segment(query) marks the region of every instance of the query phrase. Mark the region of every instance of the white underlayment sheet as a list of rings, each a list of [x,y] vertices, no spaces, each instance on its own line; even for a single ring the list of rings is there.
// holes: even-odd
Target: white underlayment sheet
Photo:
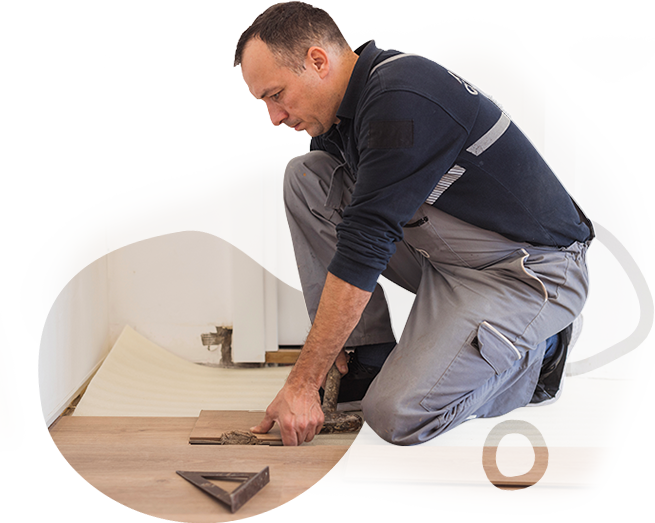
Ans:
[[[198,417],[201,410],[241,410],[260,411],[264,411],[282,387],[292,366],[245,369],[229,369],[203,366],[183,359],[158,346],[142,336],[130,327],[126,326],[107,357],[90,383],[74,412],[73,416],[123,416]],[[349,445],[355,440],[356,434],[324,434],[305,445]]]
[[[264,410],[283,384],[291,367],[252,369],[220,369],[191,363],[157,346],[127,326],[89,386],[75,411],[75,416],[198,416],[201,410]],[[569,379],[558,403],[547,407],[524,408],[496,418],[469,421],[433,441],[429,445],[550,446],[578,446],[655,447],[655,380],[633,381]],[[344,445],[385,443],[366,426],[363,431],[355,434],[325,435],[315,439],[311,444]]]

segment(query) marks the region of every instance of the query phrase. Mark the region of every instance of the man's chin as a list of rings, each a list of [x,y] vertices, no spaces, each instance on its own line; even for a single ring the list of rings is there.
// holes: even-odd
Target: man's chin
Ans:
[[[321,135],[325,133],[326,131],[327,130],[322,127],[318,128],[312,127],[305,129],[305,131],[309,136],[313,138]]]

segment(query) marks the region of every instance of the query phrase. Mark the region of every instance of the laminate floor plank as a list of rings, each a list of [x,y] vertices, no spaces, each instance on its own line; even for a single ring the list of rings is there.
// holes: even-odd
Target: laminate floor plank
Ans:
[[[75,417],[62,420],[47,434],[62,514],[57,523],[206,523],[220,521],[250,522],[365,521],[388,522],[441,521],[472,522],[527,521],[538,523],[604,521],[652,522],[655,511],[655,491],[546,488],[494,487],[366,483],[344,483],[341,478],[348,447],[323,445],[298,447],[188,445],[188,438],[194,422],[189,418],[111,418],[111,429],[100,419]],[[272,480],[235,514],[175,474],[175,470],[257,472],[268,464]],[[161,429],[163,444],[157,441],[156,434]],[[104,427],[112,432],[103,435]]]
[[[127,436],[132,444],[151,444],[154,438],[160,444],[177,444],[188,441],[188,437],[198,418],[193,417],[120,417],[86,416],[82,417],[62,417],[56,425],[50,430],[52,437],[56,436],[58,442],[75,444],[88,442],[89,437],[93,437],[95,442],[100,443],[124,442]]]
[[[399,483],[457,484],[478,485],[512,485],[558,487],[624,488],[655,489],[655,448],[515,447],[399,447],[376,445],[353,445],[350,449],[343,475],[344,481],[365,481]]]
[[[217,443],[223,434],[230,431],[240,430],[247,431],[252,427],[260,423],[265,414],[260,412],[228,411],[202,410],[193,428],[188,441],[193,444],[196,443],[210,442]],[[282,442],[279,426],[276,424],[268,433],[254,435],[263,442],[281,443]]]

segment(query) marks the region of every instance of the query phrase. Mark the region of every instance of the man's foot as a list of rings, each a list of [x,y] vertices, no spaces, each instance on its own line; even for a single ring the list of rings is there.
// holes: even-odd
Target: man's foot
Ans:
[[[372,382],[382,368],[360,363],[356,351],[351,353],[348,365],[348,373],[341,378],[337,403],[347,403],[358,402],[362,400]],[[321,388],[319,392],[322,402],[323,398],[323,389]]]
[[[557,346],[553,353],[544,357],[540,374],[537,385],[529,405],[546,405],[552,403],[558,399],[561,394],[563,386],[563,380],[567,357],[579,334],[581,318],[577,318],[576,320],[557,335]],[[576,335],[574,340],[573,338],[574,333]]]
[[[349,355],[348,373],[342,377],[337,401],[339,410],[359,410],[361,402],[373,380],[380,371],[382,366],[396,345],[396,341],[357,346]],[[323,389],[319,390],[321,401],[323,401]]]

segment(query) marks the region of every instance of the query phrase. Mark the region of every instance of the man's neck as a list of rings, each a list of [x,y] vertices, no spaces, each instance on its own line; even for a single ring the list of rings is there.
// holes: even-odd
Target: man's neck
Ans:
[[[343,86],[343,93],[344,95],[356,64],[360,56],[350,50],[344,57],[344,72],[345,82]]]
[[[338,93],[338,102],[336,105],[336,110],[339,107],[345,95],[354,69],[358,59],[359,59],[359,55],[352,51],[348,51],[341,56],[340,57],[339,62],[340,62],[339,66],[336,92]],[[336,117],[334,124],[338,124],[340,120]]]

